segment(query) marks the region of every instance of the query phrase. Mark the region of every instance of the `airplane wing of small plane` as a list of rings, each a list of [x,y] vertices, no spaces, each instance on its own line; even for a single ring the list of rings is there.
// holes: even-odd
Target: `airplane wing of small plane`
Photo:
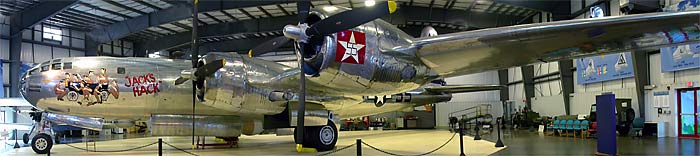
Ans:
[[[632,15],[551,22],[503,27],[456,33],[416,39],[413,46],[417,46],[416,56],[428,66],[444,77],[448,77],[529,64],[539,62],[553,61],[600,54],[619,52],[656,50],[664,46],[694,43],[700,38],[699,31],[700,11],[693,12],[663,13]]]
[[[21,98],[0,98],[0,107],[32,107],[34,106],[23,98],[19,97]]]
[[[500,90],[505,88],[505,86],[501,85],[447,85],[445,86],[434,86],[426,87],[425,90],[429,92],[438,93],[465,93],[472,92],[487,91]]]

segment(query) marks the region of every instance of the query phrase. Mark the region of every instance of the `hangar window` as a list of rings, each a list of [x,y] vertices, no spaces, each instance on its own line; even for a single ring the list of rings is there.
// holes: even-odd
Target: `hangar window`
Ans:
[[[72,69],[72,62],[67,62],[63,64],[63,69]]]
[[[43,27],[43,35],[42,35],[44,39],[47,39],[55,41],[62,41],[62,31],[61,29],[57,29],[49,27]]]
[[[60,67],[62,67],[61,63],[55,63],[51,65],[51,70],[61,70],[62,68]]]
[[[125,68],[123,67],[118,67],[117,69],[117,73],[120,74],[125,74]]]

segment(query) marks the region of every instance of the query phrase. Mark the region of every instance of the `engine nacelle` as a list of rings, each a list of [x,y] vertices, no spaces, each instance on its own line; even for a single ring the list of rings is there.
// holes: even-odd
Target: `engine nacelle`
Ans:
[[[285,66],[272,62],[256,59],[252,59],[235,54],[225,53],[210,53],[204,58],[200,60],[205,63],[220,60],[226,60],[226,65],[213,74],[206,78],[206,82],[198,89],[198,93],[201,98],[202,104],[220,109],[238,113],[237,115],[241,115],[250,114],[248,115],[263,114],[269,115],[281,113],[285,108],[286,100],[292,97],[282,95],[278,98],[270,99],[270,95],[277,95],[278,92],[273,85],[260,85],[256,86],[251,84],[271,84],[272,79],[284,72]]]
[[[207,136],[230,137],[236,137],[241,135],[241,124],[239,116],[221,116],[199,115],[194,116],[195,132],[195,136]],[[193,120],[191,115],[152,115],[148,126],[150,129],[152,135],[157,136],[192,136],[192,124]]]

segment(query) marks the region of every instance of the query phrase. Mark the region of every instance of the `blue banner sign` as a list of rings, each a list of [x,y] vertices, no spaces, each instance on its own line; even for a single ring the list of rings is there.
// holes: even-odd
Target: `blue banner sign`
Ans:
[[[631,53],[629,52],[624,53],[610,54],[585,58],[577,59],[577,76],[578,84],[585,84],[605,81],[634,77]]]
[[[670,72],[689,69],[700,68],[700,44],[689,44],[691,45],[686,45],[667,47],[660,49],[661,61],[661,66],[662,72]]]

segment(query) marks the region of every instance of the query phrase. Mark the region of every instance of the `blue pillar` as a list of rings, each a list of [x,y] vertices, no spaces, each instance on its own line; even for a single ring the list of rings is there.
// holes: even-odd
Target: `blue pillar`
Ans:
[[[596,96],[596,114],[598,139],[597,140],[597,153],[609,155],[617,155],[616,138],[616,120],[615,111],[616,107],[615,94],[604,94]]]

